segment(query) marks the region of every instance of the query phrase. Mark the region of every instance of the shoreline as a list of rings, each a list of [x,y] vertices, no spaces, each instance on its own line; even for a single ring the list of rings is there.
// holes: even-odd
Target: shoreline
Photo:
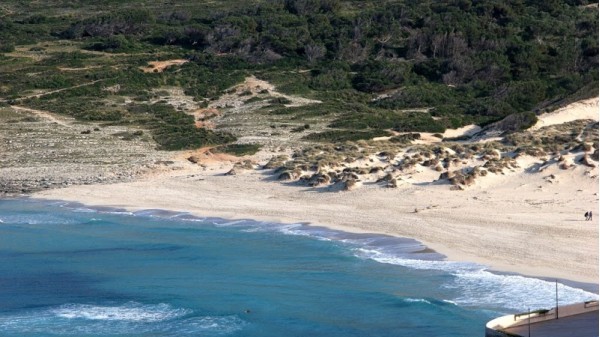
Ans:
[[[573,193],[572,189],[588,188],[586,204],[597,202],[597,185],[575,184],[569,189],[553,185],[544,193],[555,197],[560,203],[544,200],[538,201],[541,191],[537,187],[527,186],[519,201],[509,194],[526,184],[530,176],[512,179],[514,183],[456,192],[443,185],[412,186],[391,190],[387,189],[365,188],[349,192],[327,192],[271,181],[263,172],[255,171],[235,176],[223,176],[228,167],[219,167],[211,171],[183,170],[146,178],[134,182],[103,185],[82,185],[33,193],[30,198],[61,200],[81,203],[86,205],[124,208],[131,211],[157,209],[190,213],[196,215],[229,219],[248,219],[281,223],[307,223],[345,232],[381,234],[417,240],[428,248],[446,256],[447,260],[473,262],[487,266],[490,270],[540,278],[566,280],[594,285],[598,285],[598,221],[587,222],[577,219],[589,207],[571,210],[582,202],[580,197],[565,201],[564,195]]]
[[[424,260],[419,257],[421,254],[429,256],[425,260],[432,261],[442,261],[468,263],[475,263],[472,261],[455,261],[451,260],[445,255],[439,252],[418,240],[411,238],[394,235],[364,231],[355,231],[352,227],[336,226],[330,226],[305,222],[293,222],[289,223],[264,219],[236,218],[228,218],[212,216],[207,216],[183,210],[176,210],[136,207],[102,206],[85,204],[77,201],[70,201],[55,199],[43,199],[27,196],[20,197],[4,198],[4,200],[25,200],[34,202],[53,203],[63,203],[69,208],[76,209],[81,207],[93,210],[99,212],[122,212],[133,213],[138,212],[147,213],[152,216],[165,217],[168,219],[170,215],[175,216],[179,214],[188,214],[194,218],[203,219],[213,219],[222,220],[226,222],[235,221],[262,222],[266,222],[270,225],[280,226],[297,225],[308,227],[307,232],[317,229],[326,229],[332,233],[344,235],[359,234],[363,234],[368,237],[382,236],[399,240],[406,240],[410,243],[415,243],[421,245],[421,249],[403,253],[402,255],[410,259],[419,260]],[[526,275],[521,273],[498,270],[491,268],[491,266],[482,264],[483,269],[493,274],[509,276],[519,276],[539,279],[551,283],[555,281],[569,287],[583,290],[597,295],[600,293],[598,283],[582,282],[564,278],[554,278],[535,275]],[[157,215],[150,213],[159,213]]]

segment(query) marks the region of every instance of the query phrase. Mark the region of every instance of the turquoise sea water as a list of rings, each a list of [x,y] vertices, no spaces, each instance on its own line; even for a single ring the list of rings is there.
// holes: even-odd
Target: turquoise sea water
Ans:
[[[513,275],[497,275],[476,264],[443,261],[436,253],[419,253],[424,247],[412,240],[376,235],[358,235],[298,224],[283,225],[246,220],[232,221],[151,210],[132,213],[108,209],[91,209],[75,204],[21,200],[0,200],[0,336],[359,336],[482,336],[487,320],[505,313],[554,306],[555,283]],[[560,304],[599,298],[596,294],[559,284]]]

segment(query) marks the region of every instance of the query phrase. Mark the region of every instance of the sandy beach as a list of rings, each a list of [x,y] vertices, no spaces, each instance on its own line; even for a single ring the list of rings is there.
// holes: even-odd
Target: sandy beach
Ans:
[[[121,207],[131,210],[149,209],[154,208],[189,212],[201,216],[212,216],[235,219],[247,218],[288,223],[303,222],[356,232],[374,232],[414,238],[453,260],[478,262],[498,271],[515,272],[526,275],[557,278],[589,283],[598,283],[598,220],[584,221],[585,211],[598,209],[598,188],[597,167],[590,173],[589,168],[578,166],[565,172],[553,167],[542,173],[517,172],[506,176],[492,177],[464,191],[451,190],[447,184],[411,184],[393,190],[367,186],[357,190],[345,192],[328,192],[275,181],[265,170],[252,170],[240,175],[230,176],[224,175],[232,166],[226,161],[219,161],[203,169],[181,161],[180,169],[151,175],[139,181],[106,185],[81,185],[35,193],[33,197],[81,202],[87,205]],[[553,174],[560,177],[550,184],[545,178]]]
[[[20,133],[7,123],[7,165],[0,172],[9,191],[20,191],[31,197],[79,202],[92,206],[110,206],[133,210],[160,209],[189,212],[196,215],[238,219],[245,218],[286,223],[302,222],[354,232],[370,232],[413,238],[455,261],[469,261],[483,264],[494,270],[598,284],[598,163],[590,157],[595,148],[583,148],[552,154],[501,154],[513,162],[497,171],[477,176],[475,183],[455,187],[446,179],[440,179],[439,167],[415,165],[397,172],[391,188],[382,187],[383,172],[364,174],[354,188],[344,192],[339,183],[313,186],[296,181],[280,181],[272,169],[261,168],[274,156],[282,154],[290,155],[293,147],[269,146],[252,156],[242,158],[206,150],[170,152],[153,150],[151,142],[141,139],[124,143],[110,134],[128,132],[109,128],[94,132],[84,131],[91,126],[77,124],[69,119],[34,110],[42,115],[37,123],[30,123],[31,133]],[[538,124],[531,128],[532,134],[553,138],[561,126],[581,119],[590,131],[598,119],[598,97],[575,103],[539,117]],[[37,151],[31,151],[29,134],[52,134],[51,143],[66,144],[50,156],[43,150],[49,145],[41,142]],[[394,159],[382,159],[373,154],[350,165],[364,165],[367,170],[388,165]],[[452,165],[454,169],[482,166],[487,156],[479,155]],[[478,127],[469,126],[446,132],[454,138],[480,131]],[[440,138],[424,134],[415,144],[439,142]],[[498,136],[480,134],[479,143],[484,143]],[[585,221],[584,212],[595,211],[594,221]],[[240,168],[240,161],[253,160],[252,168]],[[83,149],[75,158],[69,149],[73,146]],[[32,112],[15,109],[13,114],[25,114]],[[226,175],[234,166],[238,167],[234,175]],[[350,167],[344,162],[337,170]],[[500,154],[493,149],[492,156]]]

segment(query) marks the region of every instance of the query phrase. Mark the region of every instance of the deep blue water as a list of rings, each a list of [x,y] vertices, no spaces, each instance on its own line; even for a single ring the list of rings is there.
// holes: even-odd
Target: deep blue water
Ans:
[[[505,313],[553,306],[555,284],[537,279],[491,273],[480,265],[444,261],[435,253],[419,253],[424,247],[412,240],[375,235],[356,235],[298,224],[289,225],[195,217],[153,210],[133,213],[104,209],[88,209],[79,205],[23,200],[0,200],[0,336],[345,336],[482,336],[487,320]],[[599,298],[594,294],[559,284],[560,304]]]

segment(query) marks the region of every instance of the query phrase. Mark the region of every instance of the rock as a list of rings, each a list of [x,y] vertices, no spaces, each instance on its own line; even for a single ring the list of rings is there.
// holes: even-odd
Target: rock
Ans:
[[[193,155],[189,157],[186,159],[190,162],[195,164],[199,162],[200,161],[198,157]]]

